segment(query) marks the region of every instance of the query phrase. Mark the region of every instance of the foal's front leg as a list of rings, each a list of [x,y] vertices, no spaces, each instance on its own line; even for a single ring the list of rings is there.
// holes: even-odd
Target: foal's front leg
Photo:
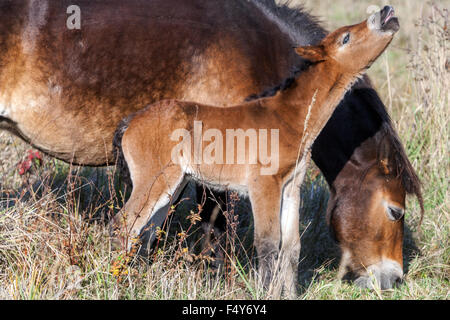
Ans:
[[[274,283],[272,280],[278,268],[277,263],[279,252],[281,236],[280,231],[280,222],[281,184],[275,176],[260,176],[249,185],[249,193],[254,219],[254,243],[257,253],[259,266],[258,271],[263,283],[266,288],[271,288]],[[279,296],[280,292],[279,288],[274,288],[273,296]]]

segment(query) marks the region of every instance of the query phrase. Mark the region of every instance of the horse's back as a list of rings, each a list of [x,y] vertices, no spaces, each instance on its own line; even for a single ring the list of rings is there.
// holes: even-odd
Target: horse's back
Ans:
[[[112,160],[112,136],[121,119],[153,102],[168,98],[176,98],[223,106],[241,102],[249,95],[268,85],[277,83],[288,71],[292,58],[285,54],[290,44],[288,38],[252,2],[232,0],[222,1],[180,0],[124,1],[77,1],[81,11],[81,29],[69,30],[66,25],[70,0],[39,2],[40,7],[30,0],[30,7],[23,13],[22,30],[18,34],[26,48],[11,64],[15,78],[4,85],[0,105],[10,106],[4,116],[17,125],[17,132],[33,145],[66,161],[89,165],[100,165]]]

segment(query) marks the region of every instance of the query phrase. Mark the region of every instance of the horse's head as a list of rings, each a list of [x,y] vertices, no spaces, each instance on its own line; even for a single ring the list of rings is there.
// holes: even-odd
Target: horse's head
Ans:
[[[367,69],[383,52],[392,40],[394,35],[399,29],[399,24],[398,20],[394,15],[394,9],[387,5],[383,10],[371,16],[366,20],[358,24],[340,28],[326,36],[319,45],[313,46],[299,47],[296,50],[299,55],[312,62],[331,61],[334,68],[338,68],[343,73],[347,73],[352,75],[361,73]]]
[[[402,252],[406,193],[417,194],[423,211],[423,206],[419,180],[412,167],[395,133],[390,125],[384,124],[382,128],[374,137],[367,140],[358,148],[342,170],[333,187],[328,207],[327,218],[334,236],[341,248],[342,254],[340,269],[340,278],[352,280],[361,287],[373,287],[376,280],[381,289],[391,288],[401,281],[403,276],[403,256]],[[359,176],[359,180],[354,177]]]

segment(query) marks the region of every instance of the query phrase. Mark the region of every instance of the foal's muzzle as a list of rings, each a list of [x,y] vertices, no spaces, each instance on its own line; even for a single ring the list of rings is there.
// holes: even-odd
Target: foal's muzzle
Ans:
[[[380,27],[382,31],[391,31],[395,32],[399,30],[399,22],[397,17],[395,17],[395,12],[393,7],[389,6],[385,6],[380,12]]]

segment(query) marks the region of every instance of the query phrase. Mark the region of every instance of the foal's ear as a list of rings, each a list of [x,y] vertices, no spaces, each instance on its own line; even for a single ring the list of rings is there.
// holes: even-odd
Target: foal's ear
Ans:
[[[326,60],[326,55],[324,47],[321,45],[317,46],[304,46],[295,48],[296,53],[300,56],[314,63],[320,62]]]

